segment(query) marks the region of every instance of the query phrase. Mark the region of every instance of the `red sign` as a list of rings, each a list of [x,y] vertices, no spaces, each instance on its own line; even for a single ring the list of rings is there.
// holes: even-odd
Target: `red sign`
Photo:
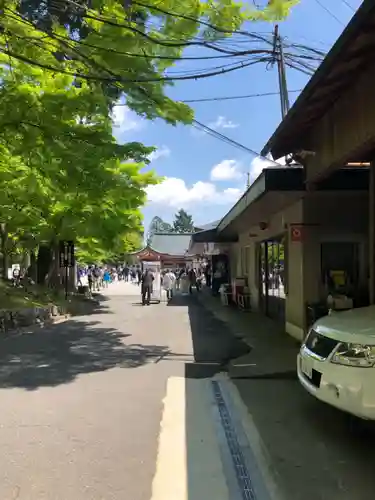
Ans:
[[[291,241],[294,242],[301,242],[303,238],[303,230],[302,226],[298,225],[294,225],[292,226],[291,227]]]

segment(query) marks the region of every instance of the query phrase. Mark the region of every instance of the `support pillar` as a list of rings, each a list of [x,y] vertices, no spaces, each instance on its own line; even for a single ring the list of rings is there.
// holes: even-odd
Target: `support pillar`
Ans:
[[[369,290],[370,304],[375,304],[375,161],[373,161],[370,168],[369,196]]]

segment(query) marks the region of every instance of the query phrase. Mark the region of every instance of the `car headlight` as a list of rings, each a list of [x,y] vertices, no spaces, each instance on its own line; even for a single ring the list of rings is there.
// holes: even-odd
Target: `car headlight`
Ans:
[[[350,366],[361,367],[373,367],[375,363],[375,346],[355,344],[351,343],[339,343],[332,357],[331,362],[333,363]]]

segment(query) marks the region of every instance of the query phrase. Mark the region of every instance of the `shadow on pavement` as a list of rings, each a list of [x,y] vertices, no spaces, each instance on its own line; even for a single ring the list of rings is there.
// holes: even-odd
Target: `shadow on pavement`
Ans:
[[[158,359],[168,352],[168,346],[158,345],[124,344],[124,339],[131,336],[114,329],[99,327],[99,322],[95,321],[87,322],[76,320],[71,320],[31,333],[7,338],[0,342],[0,388],[19,387],[32,390],[40,386],[53,386],[70,382],[81,374],[104,371],[115,367],[126,368],[136,368]]]
[[[167,306],[187,307],[191,300],[192,296],[186,294],[176,293],[173,297],[172,299],[167,302]]]
[[[188,311],[191,328],[194,357],[196,362],[205,363],[217,363],[224,367],[233,359],[240,357],[250,352],[251,348],[244,342],[234,336],[225,322],[217,318],[203,306],[196,296],[193,295],[187,298],[188,302]]]
[[[101,314],[113,314],[109,307],[105,304],[109,299],[105,296],[98,293],[94,293],[92,299],[84,299],[73,302],[70,303],[69,311],[73,316]]]

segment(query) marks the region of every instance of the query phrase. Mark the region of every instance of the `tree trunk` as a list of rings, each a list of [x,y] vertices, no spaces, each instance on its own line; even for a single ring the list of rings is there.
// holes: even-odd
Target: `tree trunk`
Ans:
[[[37,262],[37,258],[34,250],[31,250],[30,253],[30,265],[28,269],[28,277],[30,278],[36,283],[38,282],[37,269],[38,269]]]
[[[1,249],[2,257],[2,264],[1,273],[4,279],[8,277],[9,260],[8,247],[8,233],[7,228],[5,223],[1,223],[0,226]]]
[[[59,252],[59,245],[55,243],[51,243],[50,249],[51,251],[51,257],[50,266],[48,272],[48,285],[52,288],[60,288],[63,283],[63,275],[61,267],[60,269]]]
[[[44,286],[51,265],[52,259],[52,253],[50,245],[40,245],[38,250],[37,261],[37,283]]]

